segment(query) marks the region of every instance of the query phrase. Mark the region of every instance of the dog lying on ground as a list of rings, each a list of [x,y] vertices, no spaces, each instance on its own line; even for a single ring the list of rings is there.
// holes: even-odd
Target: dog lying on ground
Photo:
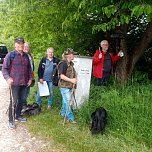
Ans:
[[[92,121],[91,129],[90,129],[92,134],[102,133],[103,135],[103,131],[104,132],[107,121],[107,114],[106,110],[102,107],[99,107],[101,108],[97,108],[91,115]]]

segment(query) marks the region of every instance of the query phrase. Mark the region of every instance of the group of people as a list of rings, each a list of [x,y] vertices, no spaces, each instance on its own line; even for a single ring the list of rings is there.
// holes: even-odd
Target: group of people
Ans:
[[[9,127],[14,130],[15,126],[15,121],[26,122],[26,118],[22,117],[21,114],[22,107],[27,105],[27,98],[29,94],[31,85],[34,78],[34,63],[33,58],[30,53],[30,47],[29,43],[24,41],[24,38],[20,37],[15,39],[15,46],[14,50],[8,53],[5,58],[2,69],[2,73],[8,84],[10,89],[10,100],[8,116],[9,120]],[[51,46],[50,48],[48,48],[46,53],[46,57],[41,59],[38,68],[38,80],[42,85],[46,80],[49,90],[50,94],[48,98],[48,104],[47,108],[51,110],[53,99],[53,87],[52,76],[54,69],[58,66],[59,77],[59,81],[58,85],[62,96],[62,106],[61,110],[60,115],[67,118],[70,123],[76,123],[73,112],[72,113],[71,105],[69,105],[72,89],[75,88],[77,82],[76,75],[73,62],[75,52],[70,47],[65,51],[62,56],[63,57],[62,61],[54,56],[54,50]],[[107,82],[111,72],[112,67],[112,63],[120,59],[121,55],[121,51],[115,56],[107,52],[108,48],[109,48],[109,44],[107,40],[103,40],[100,45],[101,45],[102,50],[97,50],[93,58],[93,74],[97,79],[97,85],[105,85]],[[40,93],[38,88],[36,99],[37,104],[40,106],[41,104],[41,98]]]

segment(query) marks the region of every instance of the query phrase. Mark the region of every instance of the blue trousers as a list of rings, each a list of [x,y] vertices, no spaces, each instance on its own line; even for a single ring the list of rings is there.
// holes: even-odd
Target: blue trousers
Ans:
[[[68,111],[66,116],[68,120],[74,121],[72,120],[74,120],[74,116],[71,108],[71,104],[69,107],[69,102],[71,94],[71,89],[67,88],[60,88],[60,90],[62,97],[62,101],[61,116],[63,116],[64,117],[66,113],[66,111]]]

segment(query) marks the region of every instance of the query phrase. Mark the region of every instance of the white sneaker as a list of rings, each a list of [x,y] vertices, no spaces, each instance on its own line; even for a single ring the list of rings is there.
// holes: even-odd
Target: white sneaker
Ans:
[[[14,122],[9,122],[9,128],[11,129],[15,129],[15,125]]]
[[[51,110],[51,106],[48,106],[47,109],[50,110]]]

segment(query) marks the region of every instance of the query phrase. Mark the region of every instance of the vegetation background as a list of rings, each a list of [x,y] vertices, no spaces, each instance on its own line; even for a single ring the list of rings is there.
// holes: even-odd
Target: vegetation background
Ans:
[[[55,48],[55,56],[60,57],[62,53],[66,48],[71,47],[81,55],[92,56],[98,47],[101,40],[106,39],[110,42],[110,51],[115,54],[121,49],[124,51],[125,57],[115,65],[115,77],[111,78],[109,86],[105,88],[95,86],[94,78],[92,78],[90,93],[90,97],[81,108],[76,110],[75,113],[78,124],[76,125],[67,124],[63,127],[63,120],[59,115],[61,104],[61,97],[57,87],[54,88],[54,105],[50,112],[46,110],[47,100],[46,98],[43,99],[42,112],[39,116],[34,117],[30,117],[27,124],[31,132],[47,140],[52,138],[57,145],[61,147],[62,151],[75,151],[116,152],[141,152],[152,152],[152,133],[151,129],[152,123],[151,103],[152,91],[152,85],[151,81],[152,77],[152,42],[152,4],[151,0],[130,0],[126,1],[112,0],[97,0],[93,1],[89,0],[7,0],[0,0],[0,39],[1,43],[5,43],[9,50],[12,50],[14,46],[14,38],[19,37],[23,37],[30,42],[32,53],[34,57],[36,67],[35,74],[37,77],[37,65],[40,60],[45,54],[47,48],[51,46]],[[105,107],[108,112],[108,124],[104,135],[91,136],[89,128],[91,119],[90,115],[99,106]],[[35,102],[35,96],[37,89],[37,84],[31,90],[29,101],[30,103]],[[49,149],[44,150],[49,152]]]

